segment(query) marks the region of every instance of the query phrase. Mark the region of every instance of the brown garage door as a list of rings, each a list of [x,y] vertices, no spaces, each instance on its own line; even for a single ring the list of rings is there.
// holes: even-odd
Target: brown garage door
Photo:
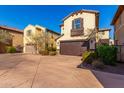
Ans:
[[[61,41],[60,44],[60,54],[65,55],[74,55],[78,56],[82,55],[83,52],[87,50],[88,46],[88,42],[84,41]]]

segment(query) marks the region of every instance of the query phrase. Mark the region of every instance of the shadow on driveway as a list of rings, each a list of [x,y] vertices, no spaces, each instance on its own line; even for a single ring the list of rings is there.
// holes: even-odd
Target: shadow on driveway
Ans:
[[[117,74],[106,72],[99,71],[93,70],[92,71],[92,72],[101,83],[105,88],[124,88],[124,75]]]
[[[83,69],[87,69],[91,71],[99,81],[105,88],[124,88],[124,64],[122,63],[118,63],[117,66],[107,66],[102,70],[97,69],[93,69],[93,68],[89,66],[90,67],[83,67]]]

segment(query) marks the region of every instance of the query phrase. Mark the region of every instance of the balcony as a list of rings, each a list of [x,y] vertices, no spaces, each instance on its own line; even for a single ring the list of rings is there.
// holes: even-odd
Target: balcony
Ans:
[[[82,29],[72,29],[71,32],[71,36],[80,36],[84,34],[84,28],[80,28]]]

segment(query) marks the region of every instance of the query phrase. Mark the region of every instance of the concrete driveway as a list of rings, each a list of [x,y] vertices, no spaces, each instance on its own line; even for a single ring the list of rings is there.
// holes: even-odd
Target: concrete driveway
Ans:
[[[75,67],[81,63],[80,59],[81,59],[80,57],[72,56],[43,56],[39,55],[23,54],[1,54],[0,57],[0,87],[10,87],[17,88],[15,87],[21,88],[19,87],[29,88],[33,87],[37,88],[48,87],[52,88],[56,87],[69,88],[76,87],[76,88],[80,87],[84,88],[85,87],[91,87],[89,88],[98,87],[102,87],[102,85],[100,83],[92,73],[91,71],[77,68]]]

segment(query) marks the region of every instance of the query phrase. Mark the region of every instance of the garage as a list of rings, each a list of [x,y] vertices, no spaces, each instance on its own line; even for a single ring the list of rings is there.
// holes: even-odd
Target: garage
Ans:
[[[0,53],[5,53],[6,51],[6,44],[5,44],[1,42],[0,43]]]
[[[25,52],[28,53],[35,53],[36,51],[34,47],[35,46],[31,44],[27,44],[25,47]]]
[[[75,41],[61,41],[60,44],[60,54],[65,55],[70,55],[81,56],[83,52],[87,50],[89,47],[89,43],[86,41],[81,40],[77,40]]]

